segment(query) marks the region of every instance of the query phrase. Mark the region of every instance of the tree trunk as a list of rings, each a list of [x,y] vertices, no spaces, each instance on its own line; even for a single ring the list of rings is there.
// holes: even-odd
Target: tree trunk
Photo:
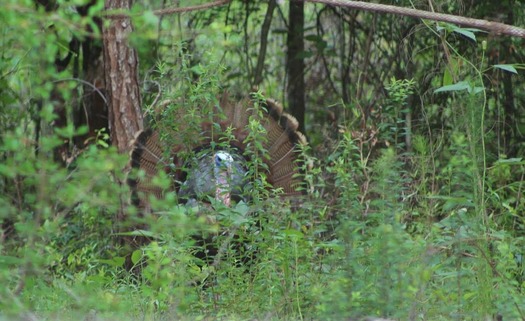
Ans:
[[[143,119],[141,111],[141,100],[138,81],[138,57],[136,51],[130,47],[127,41],[129,35],[132,31],[132,27],[130,19],[125,17],[112,17],[108,25],[103,28],[105,77],[107,98],[109,106],[108,111],[111,141],[113,146],[117,148],[119,152],[128,152],[132,140],[137,132],[143,128]],[[130,9],[131,5],[131,0],[105,0],[105,10],[124,9]]]
[[[143,119],[141,109],[141,100],[138,81],[138,57],[135,50],[128,45],[128,37],[132,30],[131,20],[126,17],[113,18],[103,28],[103,37],[104,47],[103,51],[105,82],[108,106],[108,113],[111,143],[121,153],[128,153],[133,139],[138,131],[143,129]],[[105,0],[105,10],[124,9],[130,9],[132,0]],[[121,222],[126,220],[126,210],[129,195],[120,194],[120,207],[117,214],[117,220]],[[117,177],[118,183],[122,185],[127,184]]]
[[[305,90],[304,71],[305,67],[303,55],[304,49],[304,2],[289,1],[289,24],[287,42],[287,61],[286,65],[288,77],[287,96],[288,104],[291,114],[296,117],[299,123],[299,130],[304,133],[305,111]]]
[[[253,86],[258,87],[263,80],[263,74],[265,59],[267,48],[268,36],[270,29],[273,13],[277,5],[277,0],[269,0],[268,7],[263,24],[261,28],[261,33],[260,46],[257,64],[255,72]]]

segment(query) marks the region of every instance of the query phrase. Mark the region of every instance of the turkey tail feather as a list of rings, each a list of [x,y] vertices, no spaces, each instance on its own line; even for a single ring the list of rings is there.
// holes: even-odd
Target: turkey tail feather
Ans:
[[[270,158],[268,161],[269,167],[269,172],[268,181],[276,188],[282,188],[285,195],[294,195],[302,193],[300,187],[304,181],[300,177],[299,167],[297,161],[301,159],[299,150],[297,149],[298,145],[306,145],[306,140],[303,134],[298,131],[298,121],[292,116],[283,112],[282,106],[273,100],[269,99],[265,101],[268,112],[267,118],[263,125],[267,132],[267,142],[263,145],[268,151]]]
[[[144,205],[144,196],[150,194],[158,198],[161,198],[163,194],[163,190],[152,183],[152,179],[160,172],[159,164],[164,164],[163,157],[164,152],[157,132],[150,129],[148,130],[138,132],[132,145],[131,156],[131,168],[133,169],[142,170],[144,173],[144,177],[134,177],[127,180],[132,190],[133,196],[133,200],[136,205]],[[146,195],[138,195],[141,193]]]

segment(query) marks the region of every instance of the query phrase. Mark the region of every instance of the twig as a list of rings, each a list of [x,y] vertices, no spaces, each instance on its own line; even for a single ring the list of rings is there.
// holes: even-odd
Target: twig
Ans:
[[[525,29],[497,22],[446,14],[431,12],[409,8],[365,2],[345,0],[293,0],[297,1],[317,3],[321,3],[329,5],[340,6],[356,9],[393,14],[437,21],[442,21],[470,27],[482,29],[496,34],[500,34],[525,38]]]
[[[154,10],[153,12],[154,14],[159,16],[185,12],[201,10],[223,5],[228,3],[232,0],[219,0],[214,2],[198,5],[187,7],[168,8],[164,9]]]
[[[219,0],[212,2],[194,6],[184,7],[174,7],[162,9],[154,10],[153,13],[158,16],[162,16],[167,15],[186,12],[202,10],[224,5],[230,3],[232,0]],[[132,15],[128,13],[106,13],[105,16],[106,18],[115,19],[129,18]]]
[[[78,82],[89,87],[100,96],[100,97],[104,102],[106,106],[108,106],[108,102],[105,96],[99,88],[98,88],[93,84],[89,82],[82,79],[76,78],[63,78],[65,79],[61,79],[53,81],[55,83],[69,81],[73,81]]]

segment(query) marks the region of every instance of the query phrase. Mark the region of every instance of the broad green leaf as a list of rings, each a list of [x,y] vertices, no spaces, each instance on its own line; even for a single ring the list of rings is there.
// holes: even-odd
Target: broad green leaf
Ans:
[[[249,207],[245,202],[241,201],[235,205],[235,211],[239,214],[243,216],[246,216],[249,212],[250,208]]]
[[[142,250],[136,250],[132,253],[131,258],[131,260],[133,264],[136,264],[142,259],[143,255]]]
[[[476,41],[476,37],[474,33],[477,32],[482,32],[484,31],[479,29],[473,28],[462,28],[450,23],[445,23],[441,22],[437,27],[437,31],[445,30],[449,32],[454,32],[462,35],[474,41]]]
[[[189,69],[195,73],[195,74],[200,75],[204,74],[205,71],[203,67],[201,66],[203,65],[198,64],[194,66]]]
[[[456,83],[457,84],[443,86],[435,90],[434,93],[447,92],[454,91],[471,90],[471,88],[468,82],[463,81]]]
[[[462,29],[463,28],[458,28],[453,30],[455,32],[465,36],[469,38],[474,41],[476,41],[476,37],[474,33],[468,30]]]
[[[445,70],[443,76],[443,85],[446,86],[452,85],[453,79],[452,75],[449,69],[450,68],[445,68]]]
[[[516,74],[518,74],[518,73],[516,69],[513,65],[509,64],[495,64],[494,67],[502,70]]]

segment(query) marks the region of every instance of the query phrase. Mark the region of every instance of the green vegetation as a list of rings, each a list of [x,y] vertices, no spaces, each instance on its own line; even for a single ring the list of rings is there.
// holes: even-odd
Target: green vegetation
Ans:
[[[312,167],[303,164],[307,188],[301,200],[279,199],[277,191],[269,190],[262,172],[252,187],[250,202],[227,207],[214,203],[213,222],[178,202],[174,192],[151,204],[156,215],[143,217],[130,203],[125,171],[129,158],[108,145],[108,128],[94,131],[81,120],[88,111],[86,97],[100,94],[82,80],[91,76],[85,53],[71,47],[71,40],[101,45],[98,17],[102,17],[103,1],[56,1],[52,11],[29,0],[4,0],[0,23],[0,320],[108,320],[119,319],[142,320],[351,320],[369,317],[415,320],[525,320],[525,198],[523,194],[525,109],[523,39],[506,38],[444,24],[310,4],[305,4],[306,131],[310,144],[303,149]],[[215,106],[224,89],[241,96],[249,91],[259,53],[260,33],[267,6],[265,1],[234,1],[228,6],[159,18],[150,11],[162,6],[161,1],[145,0],[132,7],[135,30],[131,39],[139,54],[144,113],[149,125],[161,129],[165,143],[176,134],[192,140],[192,132],[179,133],[178,125],[196,129],[202,119],[194,117]],[[278,4],[271,27],[261,88],[265,96],[284,101],[287,4]],[[525,22],[525,5],[512,1],[487,1],[477,4],[439,0],[434,5],[436,11],[474,17],[502,14],[517,26]],[[198,236],[212,237],[219,254],[204,261],[194,254],[203,251]],[[130,246],[140,224],[146,224],[149,241],[142,247]],[[264,155],[257,146],[260,125],[250,124],[255,155]],[[170,186],[169,176],[161,174],[155,184]],[[410,8],[411,1],[381,1]],[[127,219],[118,215],[125,203]],[[184,6],[204,2],[183,0]],[[251,170],[260,168],[255,157]]]

